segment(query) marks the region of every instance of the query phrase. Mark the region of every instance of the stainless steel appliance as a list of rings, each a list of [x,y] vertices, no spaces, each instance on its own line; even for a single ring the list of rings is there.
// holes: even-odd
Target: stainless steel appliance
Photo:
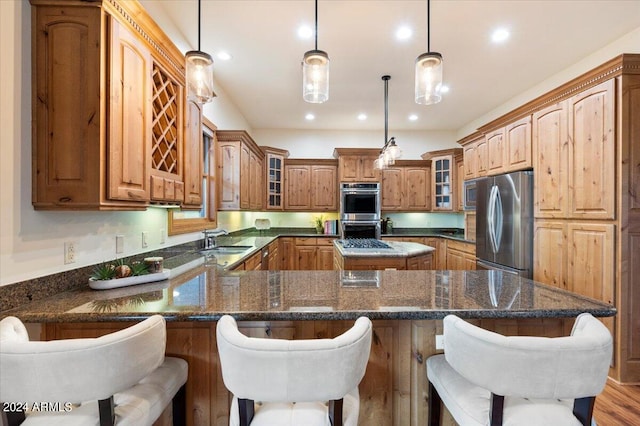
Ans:
[[[380,238],[381,234],[381,227],[380,223],[381,211],[380,184],[369,182],[352,182],[348,183],[341,183],[340,190],[340,206],[341,238]]]
[[[523,171],[483,178],[476,180],[477,194],[476,212],[477,216],[476,241],[477,269],[495,269],[516,274],[524,277],[531,278],[533,274],[533,171]]]
[[[476,210],[477,198],[477,179],[472,179],[474,180],[469,180],[464,182],[464,192],[463,196],[464,210],[467,211],[471,211]]]

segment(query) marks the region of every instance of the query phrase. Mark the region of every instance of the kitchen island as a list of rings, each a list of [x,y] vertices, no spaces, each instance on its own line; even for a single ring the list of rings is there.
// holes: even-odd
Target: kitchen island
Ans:
[[[415,242],[385,241],[373,239],[364,239],[346,240],[341,239],[333,241],[334,249],[334,269],[339,270],[427,270],[434,269],[432,252],[434,252],[435,248]]]
[[[96,336],[119,329],[156,313],[167,318],[167,353],[185,358],[190,367],[187,385],[188,407],[188,424],[199,425],[228,424],[229,395],[223,384],[218,362],[215,335],[216,321],[224,314],[231,314],[237,319],[243,332],[249,336],[279,338],[313,338],[332,337],[349,328],[357,317],[365,315],[374,321],[374,337],[367,372],[361,384],[361,425],[389,425],[426,424],[427,383],[424,362],[427,357],[437,352],[435,335],[442,333],[442,318],[452,312],[486,328],[509,334],[556,336],[568,334],[574,318],[579,312],[590,312],[596,316],[607,317],[616,314],[612,306],[515,276],[487,271],[228,271],[204,264],[167,281],[103,291],[84,288],[63,293],[2,312],[1,316],[14,315],[26,322],[42,323],[42,338],[49,339]]]

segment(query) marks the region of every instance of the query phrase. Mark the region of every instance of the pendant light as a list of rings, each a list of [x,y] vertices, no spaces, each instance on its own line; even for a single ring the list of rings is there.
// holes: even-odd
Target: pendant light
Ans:
[[[374,162],[374,168],[379,170],[387,168],[389,165],[393,165],[396,159],[400,158],[402,154],[400,148],[396,145],[394,137],[388,138],[388,82],[391,78],[388,74],[381,77],[384,82],[384,96],[385,118],[385,125],[384,144],[379,156]]]
[[[201,0],[198,0],[198,50],[189,51],[185,54],[186,68],[187,98],[200,104],[204,104],[209,102],[216,96],[213,90],[213,60],[210,54],[200,51],[201,33]]]
[[[303,98],[306,102],[313,103],[322,103],[328,100],[329,96],[329,66],[330,62],[327,53],[318,49],[317,45],[318,35],[318,1],[315,0],[315,49],[308,51],[304,54],[302,65],[303,71]]]
[[[420,55],[415,62],[415,102],[418,104],[428,105],[437,103],[441,101],[441,92],[443,76],[443,59],[440,53],[430,51],[430,0],[427,0],[427,52]]]

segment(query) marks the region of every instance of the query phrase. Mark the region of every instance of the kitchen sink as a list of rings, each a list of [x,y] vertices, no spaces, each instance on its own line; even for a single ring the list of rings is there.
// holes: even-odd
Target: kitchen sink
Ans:
[[[205,252],[210,253],[223,253],[227,254],[240,253],[244,252],[253,248],[253,246],[218,246],[213,248],[205,250]]]

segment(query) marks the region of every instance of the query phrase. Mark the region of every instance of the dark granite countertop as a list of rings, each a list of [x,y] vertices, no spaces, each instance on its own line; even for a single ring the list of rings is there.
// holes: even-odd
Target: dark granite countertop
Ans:
[[[14,315],[26,322],[73,322],[138,320],[159,313],[170,321],[216,321],[224,314],[230,314],[239,320],[327,320],[354,319],[364,314],[372,319],[440,319],[451,312],[464,318],[537,318],[574,317],[582,312],[589,312],[596,316],[614,316],[616,311],[612,306],[519,277],[497,271],[248,271],[228,272],[206,263],[171,279],[160,282],[100,291],[82,288],[60,293],[43,300],[34,301],[0,313],[0,317]]]

